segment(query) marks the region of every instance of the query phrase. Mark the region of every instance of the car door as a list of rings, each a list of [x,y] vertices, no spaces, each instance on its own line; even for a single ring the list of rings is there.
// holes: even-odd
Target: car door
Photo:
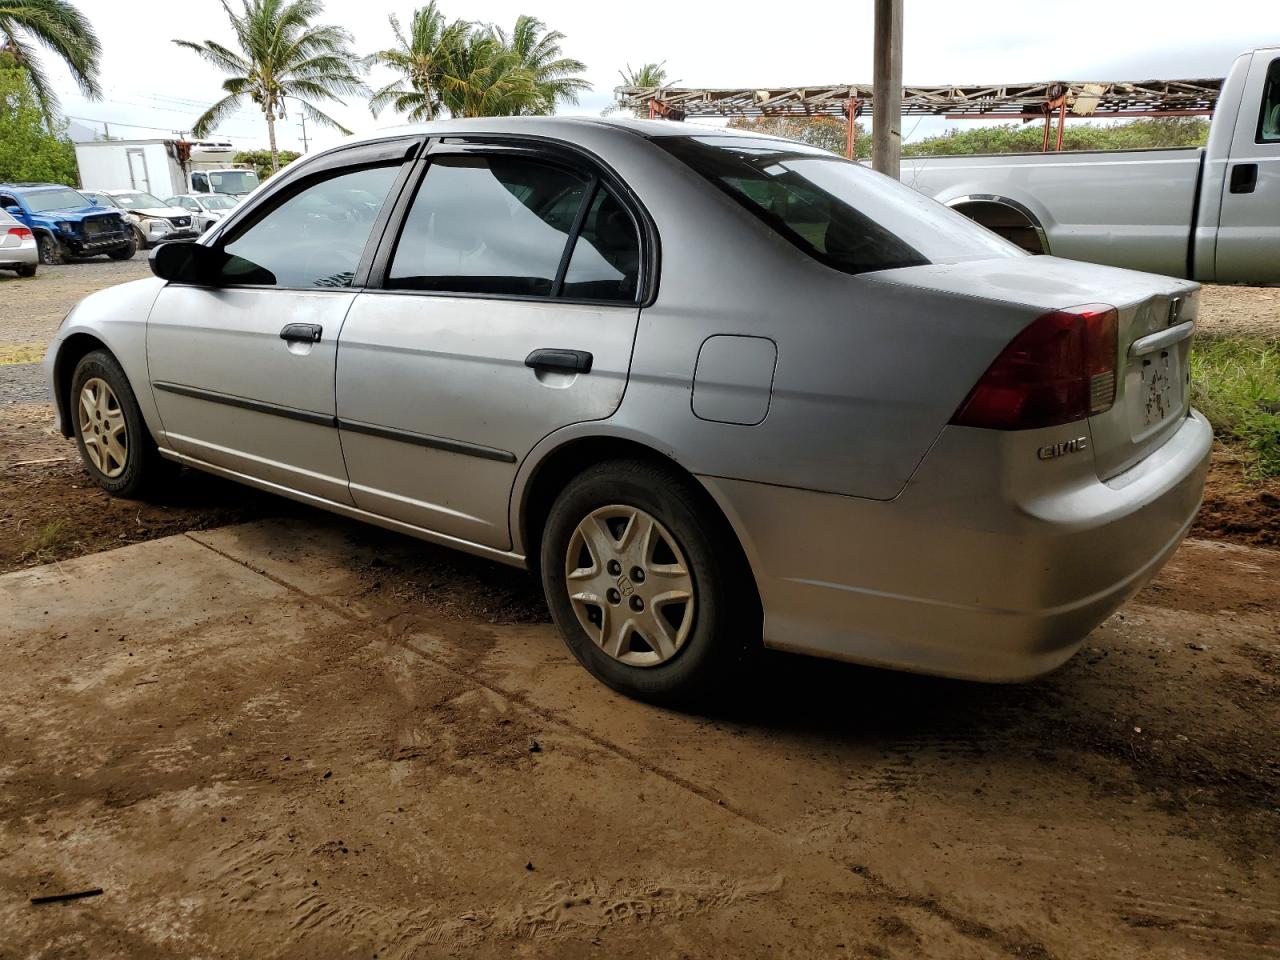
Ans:
[[[170,283],[159,294],[148,320],[147,345],[151,386],[169,444],[180,454],[271,484],[343,504],[351,503],[335,417],[334,376],[338,332],[364,278],[387,217],[421,141],[398,139],[338,151],[306,165],[238,216],[216,240],[218,268],[202,285]]]
[[[641,277],[643,213],[620,185],[590,163],[545,144],[463,144],[456,142],[433,146],[414,191],[406,191],[396,218],[400,230],[389,229],[366,291],[356,298],[340,336],[337,373],[337,410],[353,500],[360,507],[440,534],[499,549],[511,547],[507,505],[518,465],[537,442],[563,425],[610,416],[622,401],[646,277]]]
[[[1280,168],[1280,50],[1257,51],[1253,56],[1233,135],[1222,197],[1215,260],[1215,279],[1219,282],[1280,282]]]

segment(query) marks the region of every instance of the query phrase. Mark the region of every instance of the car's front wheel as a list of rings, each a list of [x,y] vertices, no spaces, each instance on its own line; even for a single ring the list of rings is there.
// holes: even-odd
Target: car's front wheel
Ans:
[[[72,377],[69,399],[77,446],[85,467],[98,485],[114,495],[128,498],[138,496],[155,480],[163,465],[126,376],[116,359],[106,350],[95,350],[85,355],[76,366]]]
[[[63,254],[60,243],[51,235],[41,232],[38,236],[38,251],[40,263],[47,265],[54,265],[63,261]]]
[[[136,254],[139,245],[137,237],[133,236],[125,245],[113,249],[108,252],[108,255],[111,259],[121,261],[130,259]]]
[[[616,690],[639,699],[660,702],[691,702],[732,686],[749,650],[758,644],[760,633],[759,605],[749,571],[730,532],[705,496],[674,470],[643,460],[605,463],[589,469],[570,481],[549,512],[542,539],[541,573],[550,611],[570,650],[593,675]]]

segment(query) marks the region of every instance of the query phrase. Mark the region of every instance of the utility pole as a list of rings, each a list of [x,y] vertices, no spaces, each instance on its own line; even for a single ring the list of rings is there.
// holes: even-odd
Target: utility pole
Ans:
[[[304,149],[303,152],[305,155],[308,151],[308,140],[306,132],[306,119],[305,114],[301,114],[301,137]]]
[[[873,169],[896,179],[900,178],[901,136],[903,14],[903,0],[875,0],[874,41],[872,160]]]

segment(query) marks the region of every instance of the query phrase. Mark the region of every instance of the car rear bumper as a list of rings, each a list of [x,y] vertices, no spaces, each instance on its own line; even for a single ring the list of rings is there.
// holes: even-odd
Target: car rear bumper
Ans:
[[[22,245],[9,247],[0,247],[0,269],[10,269],[37,264],[39,259],[37,246],[33,240]]]
[[[1088,633],[1151,579],[1176,548],[1190,526],[1201,500],[1211,439],[1208,422],[1194,410],[1172,437],[1136,467],[1105,482],[1098,480],[1092,457],[1086,454],[1045,462],[1033,451],[1063,429],[1001,433],[957,427],[946,428],[902,494],[891,501],[875,501],[719,478],[700,478],[738,529],[755,574],[765,613],[765,642],[769,647],[889,667],[985,681],[1015,681],[1056,669],[1077,650]]]

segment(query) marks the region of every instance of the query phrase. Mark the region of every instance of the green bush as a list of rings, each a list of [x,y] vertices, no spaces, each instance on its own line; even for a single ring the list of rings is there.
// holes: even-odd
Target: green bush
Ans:
[[[1210,124],[1206,118],[1188,118],[1150,118],[1101,126],[1068,122],[1064,134],[1063,151],[1115,149],[1163,148],[1204,145]],[[935,156],[1042,151],[1044,126],[1040,123],[1011,124],[963,129],[958,128],[902,146],[904,156]],[[1056,141],[1056,125],[1051,137],[1051,147]]]
[[[1194,341],[1192,352],[1192,401],[1212,423],[1216,437],[1226,445],[1239,451],[1245,460],[1246,472],[1256,478],[1280,476],[1280,342],[1273,338],[1230,336],[1201,336]]]
[[[272,174],[270,150],[243,151],[239,152],[234,156],[234,162],[252,164],[257,172],[260,181],[265,182]],[[302,155],[294,151],[284,150],[278,150],[279,166],[281,170]]]
[[[0,181],[33,181],[61,183],[74,186],[78,183],[78,172],[73,145],[65,134],[65,123],[51,127],[46,121],[26,71],[6,56],[0,63]]]

